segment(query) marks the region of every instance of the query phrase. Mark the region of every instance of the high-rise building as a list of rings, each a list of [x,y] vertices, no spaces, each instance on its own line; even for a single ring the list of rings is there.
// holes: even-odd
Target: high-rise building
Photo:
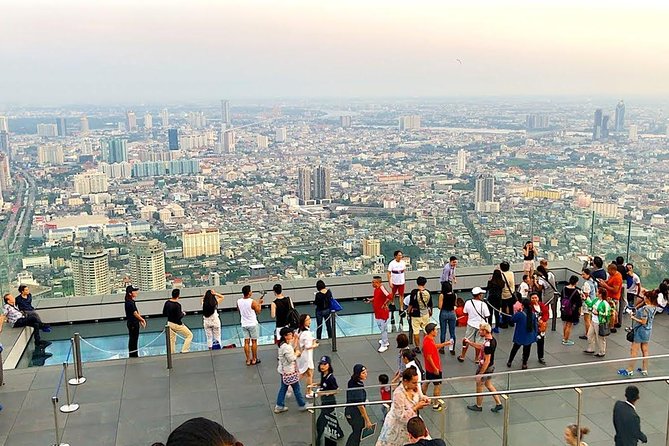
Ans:
[[[153,161],[141,162],[132,164],[132,177],[139,178],[170,175],[190,175],[200,173],[200,169],[199,160],[195,159],[175,159],[177,160],[163,161]]]
[[[638,129],[637,125],[630,125],[629,128],[629,133],[628,137],[629,141],[633,142],[637,142],[638,140]]]
[[[66,118],[62,117],[60,117],[56,119],[57,136],[61,136],[62,137],[67,136],[67,123]]]
[[[476,179],[475,188],[475,203],[484,202],[490,202],[494,201],[494,178],[490,175],[481,175]]]
[[[267,136],[263,135],[257,135],[257,148],[260,149],[267,149],[269,144],[269,139]]]
[[[313,176],[313,199],[318,200],[327,200],[331,199],[330,182],[331,184],[331,172],[329,168],[322,166],[320,166],[314,169]]]
[[[179,144],[178,129],[177,129],[171,128],[173,129],[168,129],[168,146],[169,150],[179,150]]]
[[[203,112],[189,112],[187,118],[191,128],[196,129],[200,129],[206,127],[206,118]]]
[[[158,291],[166,289],[164,246],[157,240],[153,239],[151,240],[136,240],[132,241],[130,251],[130,270],[132,283],[141,291]]]
[[[550,119],[548,115],[544,114],[529,114],[526,118],[526,126],[527,130],[533,130],[546,129],[550,127]]]
[[[285,127],[280,127],[282,128],[277,128],[275,132],[275,142],[278,143],[283,143],[287,141],[287,131]]]
[[[229,100],[221,100],[221,116],[222,128],[224,129],[228,128],[231,124],[231,118],[229,104]]]
[[[350,128],[352,124],[352,117],[349,115],[342,115],[340,118],[340,123],[342,128]]]
[[[297,194],[300,204],[305,204],[312,199],[312,194],[311,196],[312,188],[311,183],[312,177],[312,173],[310,169],[301,166],[298,170],[298,177]]]
[[[602,109],[596,109],[594,116],[593,134],[592,138],[593,140],[597,140],[601,139],[602,135],[602,129],[603,113]]]
[[[165,108],[163,109],[162,109],[160,113],[161,123],[162,127],[165,128],[169,126],[169,114],[167,109]]]
[[[625,112],[625,105],[623,100],[620,100],[616,106],[615,115],[615,124],[614,128],[616,132],[620,132],[624,130]]]
[[[362,240],[362,255],[368,257],[378,257],[381,253],[381,246],[380,241],[381,240],[377,239],[366,238]]]
[[[0,152],[3,153],[10,154],[9,139],[9,133],[6,131],[0,131]]]
[[[111,293],[111,288],[109,262],[108,252],[101,245],[87,245],[82,247],[76,247],[71,255],[71,266],[73,274],[75,292],[75,296],[103,295]]]
[[[41,137],[55,137],[59,135],[58,128],[57,124],[37,124],[37,135]]]
[[[184,231],[182,234],[182,252],[184,258],[191,258],[201,256],[216,256],[220,254],[220,234],[218,228],[206,228],[208,229]]]
[[[98,165],[99,170],[105,174],[109,178],[131,178],[132,174],[132,165],[128,162],[122,162],[118,163],[110,164],[104,162],[100,162]]]
[[[227,130],[222,132],[222,148],[224,153],[230,154],[235,152],[235,134],[234,130]]]
[[[456,174],[461,175],[465,173],[466,173],[467,153],[464,149],[460,149],[457,154]]]
[[[153,120],[152,116],[150,112],[146,112],[144,116],[144,129],[147,130],[151,130],[153,127]]]
[[[609,131],[608,124],[610,120],[610,115],[604,115],[602,119],[601,134],[602,139],[607,139],[609,136]]]
[[[111,164],[115,163],[119,163],[128,161],[127,144],[127,140],[119,138],[115,138],[108,141],[107,145],[108,153],[107,161]]]
[[[221,285],[221,276],[219,272],[210,272],[209,275],[209,285],[213,287],[217,287]]]
[[[418,115],[411,115],[407,116],[401,116],[399,119],[399,131],[412,130],[419,130],[421,127],[421,117]]]
[[[138,128],[137,124],[137,120],[135,112],[129,110],[126,114],[126,128],[128,132],[137,132]]]
[[[60,165],[64,164],[64,152],[62,147],[60,146],[42,145],[44,146],[39,146],[37,151],[38,155],[38,164],[43,165],[49,164],[52,165]]]
[[[89,122],[87,116],[86,117],[85,115],[80,117],[80,133],[81,135],[85,135],[89,133],[90,131]]]
[[[82,195],[96,193],[107,192],[109,188],[107,175],[103,172],[90,170],[73,176],[74,191]]]
[[[0,116],[0,132],[9,132],[8,123],[8,118],[5,116]]]
[[[9,155],[5,153],[0,153],[0,186],[4,192],[12,188],[12,181],[10,167],[9,159]]]

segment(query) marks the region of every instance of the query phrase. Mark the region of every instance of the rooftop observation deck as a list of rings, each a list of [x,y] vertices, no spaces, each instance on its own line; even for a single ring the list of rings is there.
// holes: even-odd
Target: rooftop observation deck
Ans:
[[[288,412],[276,415],[272,412],[280,378],[276,371],[276,347],[270,345],[259,348],[260,365],[247,368],[241,348],[174,355],[174,369],[167,370],[164,355],[84,363],[85,384],[70,388],[79,410],[69,415],[58,413],[63,442],[72,445],[146,445],[165,440],[171,430],[190,417],[202,416],[220,422],[246,445],[307,445],[311,443],[312,415],[298,412],[294,399],[287,400]],[[0,402],[5,408],[0,414],[0,443],[8,446],[54,444],[54,417],[51,402],[62,372],[60,365],[4,370],[5,385],[0,388]],[[575,346],[562,346],[559,332],[549,332],[546,341],[546,366],[538,365],[534,349],[529,371],[519,371],[518,357],[511,374],[496,375],[494,381],[499,390],[616,380],[616,370],[627,364],[608,361],[629,357],[629,345],[622,331],[609,337],[606,360],[598,360],[582,353],[586,343],[576,338],[583,330],[582,323],[574,329]],[[577,401],[575,391],[564,390],[511,396],[509,415],[509,445],[536,445],[537,439],[547,445],[561,445],[564,426],[576,421]],[[502,444],[503,415],[489,412],[491,401],[487,396],[483,413],[472,413],[465,408],[474,398],[448,400],[448,410],[439,413],[428,409],[422,413],[433,435],[442,435],[449,445]],[[324,340],[314,355],[330,354],[339,385],[344,388],[355,363],[363,363],[369,369],[368,397],[371,402],[378,400],[377,376],[381,373],[392,374],[396,367],[397,353],[394,347],[384,353],[377,353],[377,335],[338,338],[338,352],[332,353],[330,340]],[[37,309],[48,322],[87,321],[119,318],[122,311],[118,296],[71,298],[68,302],[41,301]],[[611,413],[614,401],[623,398],[624,389],[622,385],[584,390],[583,423],[593,430],[585,439],[590,446],[611,445],[613,436]],[[669,386],[662,381],[640,384],[641,398],[637,406],[650,445],[665,444]],[[474,381],[470,378],[476,369],[471,361],[460,363],[447,353],[442,359],[446,381],[441,393],[451,395],[474,393]],[[369,295],[369,277],[352,277],[327,283],[337,297],[360,297]],[[669,336],[669,316],[657,315],[649,348],[652,355],[669,355],[669,347],[662,344]],[[468,289],[485,283],[490,269],[462,268],[457,288]],[[512,344],[512,330],[504,330],[498,335],[497,372],[507,371],[504,365]],[[313,292],[313,282],[284,283],[288,293],[297,301],[309,301]],[[156,314],[162,309],[163,293],[151,295],[147,293],[137,302],[143,313]],[[650,360],[650,377],[669,375],[668,356]],[[183,306],[188,311],[197,310],[202,290],[184,290]],[[574,262],[551,265],[559,281],[581,268]],[[227,296],[224,307],[232,307],[237,289],[223,289]],[[437,289],[438,272],[420,272],[430,278],[430,288]],[[380,406],[370,406],[372,421],[381,423]],[[351,431],[341,414],[339,422],[347,435]],[[164,323],[163,318],[152,318],[157,327]],[[376,435],[361,444],[374,445]],[[580,367],[554,367],[588,362]],[[338,402],[345,402],[344,393],[339,393]],[[61,405],[66,399],[60,390]],[[464,329],[458,328],[459,337]]]

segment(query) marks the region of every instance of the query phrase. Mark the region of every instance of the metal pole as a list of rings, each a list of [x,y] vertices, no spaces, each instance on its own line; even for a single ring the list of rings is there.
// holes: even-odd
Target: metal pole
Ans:
[[[311,444],[313,445],[317,445],[316,441],[317,437],[317,421],[316,410],[311,408],[310,413],[311,411],[312,425],[312,435]],[[314,394],[314,398],[315,400],[315,396]]]
[[[173,365],[172,364],[172,355],[170,337],[171,330],[168,324],[165,325],[166,346],[166,350],[167,370],[172,369]]]
[[[71,403],[69,387],[68,380],[67,366],[69,365],[65,361],[63,364],[66,395],[66,404],[60,407],[60,411],[64,413],[70,413],[78,410],[79,406],[78,404]]]
[[[666,445],[664,446],[669,446],[669,411],[668,409],[667,424],[666,438],[665,441]],[[669,380],[666,381],[666,383],[669,384]]]
[[[330,315],[331,318],[332,334],[331,348],[332,352],[337,352],[337,335],[336,316],[336,312],[331,312]]]
[[[628,223],[628,232],[626,250],[626,254],[625,261],[630,264],[630,254],[631,234],[632,223],[631,219]]]
[[[577,440],[576,444],[579,445],[581,444],[581,426],[582,404],[582,397],[583,391],[579,388],[575,388],[574,390],[576,391],[578,396],[577,411],[577,419],[576,423],[577,429]]]
[[[80,337],[79,333],[75,333],[74,337],[70,339],[71,341],[73,356],[73,362],[75,369],[75,377],[67,381],[71,385],[79,385],[85,383],[87,379],[83,375],[82,363],[81,358],[81,350]]]
[[[53,411],[54,415],[55,435],[55,444],[54,442],[52,446],[69,446],[69,444],[63,443],[60,442],[61,438],[59,433],[58,416],[57,403],[58,405],[58,397],[56,396],[52,396]]]
[[[509,418],[509,414],[510,404],[508,395],[500,395],[503,400],[504,408],[503,431],[502,446],[508,446],[508,438]]]
[[[0,386],[4,385],[4,376],[2,364],[2,349],[0,349]]]
[[[511,390],[510,384],[510,380],[511,374],[509,373],[507,373],[507,390]]]
[[[595,211],[592,211],[591,229],[590,244],[590,249],[589,254],[593,256],[594,250],[594,236],[595,216]]]
[[[557,317],[557,301],[558,297],[554,291],[554,295],[553,298],[551,302],[551,308],[553,316],[551,323],[551,331],[556,331]]]

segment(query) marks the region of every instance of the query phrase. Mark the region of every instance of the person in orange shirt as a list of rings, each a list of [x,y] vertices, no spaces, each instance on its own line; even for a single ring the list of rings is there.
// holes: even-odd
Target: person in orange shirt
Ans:
[[[607,270],[609,275],[609,279],[605,281],[601,279],[598,279],[599,286],[607,290],[608,296],[612,298],[616,303],[615,308],[618,308],[622,292],[623,278],[621,274],[618,270],[616,264],[612,263],[608,265]],[[619,311],[617,320],[614,326],[611,330],[613,333],[617,332],[617,328],[621,328],[621,315]]]

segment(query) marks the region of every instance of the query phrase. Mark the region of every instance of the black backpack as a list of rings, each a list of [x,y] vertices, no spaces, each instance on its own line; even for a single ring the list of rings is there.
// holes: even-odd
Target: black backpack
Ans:
[[[290,297],[288,297],[290,307],[287,314],[286,319],[286,326],[296,331],[299,327],[299,321],[300,313],[296,310]]]

